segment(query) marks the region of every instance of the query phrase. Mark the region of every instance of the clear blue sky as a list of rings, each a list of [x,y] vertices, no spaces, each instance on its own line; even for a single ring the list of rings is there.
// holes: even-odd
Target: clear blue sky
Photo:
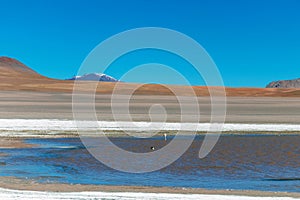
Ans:
[[[264,87],[270,80],[300,78],[300,1],[296,0],[235,0],[204,0],[184,0],[180,1],[174,0],[108,0],[104,1],[98,0],[93,1],[85,0],[53,0],[49,1],[31,0],[0,0],[0,55],[16,58],[43,75],[55,78],[68,78],[76,74],[81,63],[87,55],[98,43],[115,34],[125,30],[140,27],[156,26],[173,29],[186,34],[198,41],[209,53],[219,68],[226,86],[237,87]],[[149,81],[149,74],[141,72],[139,76],[128,76],[126,81],[139,82],[145,80]],[[180,80],[175,78],[164,76],[165,83],[180,84]],[[116,68],[109,71],[109,75],[119,77],[120,71]],[[195,77],[193,84],[199,84]],[[191,77],[194,73],[187,72]],[[127,64],[135,61],[131,60]]]

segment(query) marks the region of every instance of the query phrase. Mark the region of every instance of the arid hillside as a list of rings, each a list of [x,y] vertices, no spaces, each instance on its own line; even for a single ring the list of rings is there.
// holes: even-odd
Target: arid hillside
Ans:
[[[0,57],[0,91],[25,91],[48,92],[59,92],[70,93],[73,91],[74,81],[70,80],[62,80],[52,79],[39,74],[15,59],[4,57]],[[300,97],[300,88],[226,88],[226,96],[252,97]],[[170,89],[175,89],[182,95],[188,95],[186,86],[178,86],[170,85],[166,86],[155,84],[145,84],[136,91],[135,94],[146,95],[174,95]],[[97,93],[102,94],[110,94],[114,89],[116,84],[118,84],[116,92],[120,94],[127,94],[128,90],[136,87],[137,84],[117,82],[119,83],[105,82],[101,82],[97,88]],[[204,86],[194,86],[193,89],[198,96],[208,96],[209,94],[208,88]],[[96,82],[83,81],[79,83],[83,92],[91,89]],[[215,87],[210,87],[216,91],[221,88]]]

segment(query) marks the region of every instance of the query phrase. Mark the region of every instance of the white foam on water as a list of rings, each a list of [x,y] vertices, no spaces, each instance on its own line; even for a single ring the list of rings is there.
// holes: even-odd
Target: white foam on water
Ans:
[[[47,192],[25,191],[4,189],[0,188],[0,199],[7,200],[67,200],[76,200],[80,199],[85,200],[98,200],[102,199],[113,200],[183,200],[181,199],[190,200],[292,200],[296,198],[284,197],[256,197],[244,196],[222,195],[213,195],[191,194],[181,194],[159,193],[149,193],[117,192],[111,193],[113,192],[71,192],[69,193]]]
[[[29,137],[35,135],[34,131],[38,131],[40,135],[42,133],[51,135],[51,134],[55,135],[61,133],[65,131],[71,131],[76,132],[79,128],[79,130],[88,131],[101,130],[105,131],[112,130],[121,131],[119,130],[130,131],[140,131],[167,130],[174,131],[178,130],[185,131],[208,131],[212,125],[209,123],[175,123],[167,122],[169,123],[151,122],[126,122],[122,121],[118,122],[112,121],[100,121],[96,122],[90,121],[77,121],[77,122],[70,120],[42,119],[0,119],[0,136],[25,136]],[[222,124],[214,124],[221,127],[222,131],[247,131],[251,132],[262,131],[300,131],[300,124],[250,124],[228,123]]]

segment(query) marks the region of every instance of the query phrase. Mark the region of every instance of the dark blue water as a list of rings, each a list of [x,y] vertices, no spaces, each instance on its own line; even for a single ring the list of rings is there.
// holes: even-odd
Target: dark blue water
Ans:
[[[135,174],[120,172],[107,167],[92,157],[84,147],[79,138],[43,139],[29,139],[25,141],[28,143],[39,144],[35,148],[12,149],[0,149],[1,153],[9,154],[5,157],[0,157],[0,176],[12,176],[27,179],[32,179],[39,182],[82,184],[123,185],[164,186],[216,189],[230,189],[295,192],[300,192],[300,136],[263,136],[253,135],[251,136],[222,136],[215,148],[205,159],[199,159],[198,154],[203,138],[202,136],[198,136],[189,149],[183,156],[171,165],[158,171],[149,173],[139,174]],[[135,152],[144,152],[148,151],[150,146],[154,146],[161,149],[165,144],[162,137],[148,139],[120,138],[110,138],[114,143],[127,150]]]

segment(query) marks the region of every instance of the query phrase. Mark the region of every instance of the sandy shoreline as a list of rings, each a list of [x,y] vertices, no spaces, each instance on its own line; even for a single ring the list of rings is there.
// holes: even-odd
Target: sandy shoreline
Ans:
[[[198,194],[221,195],[248,196],[257,197],[287,197],[300,198],[300,193],[280,192],[272,192],[244,190],[212,190],[197,188],[187,188],[165,187],[158,187],[136,186],[119,186],[97,185],[85,185],[75,184],[73,185],[69,184],[47,183],[38,183],[34,181],[18,179],[13,177],[0,177],[0,188],[31,191],[36,191],[59,192],[82,192],[86,191],[93,192],[97,191],[106,192],[122,192],[145,193],[157,193],[180,194]]]
[[[1,137],[0,140],[0,149],[15,148],[30,148],[35,146],[36,145],[24,143],[23,140],[24,139],[19,139],[11,137]],[[0,157],[3,156],[4,156],[6,155],[0,152]]]
[[[207,194],[186,194],[164,193],[152,193],[130,192],[76,192],[66,193],[46,192],[28,191],[4,189],[0,188],[0,198],[7,200],[17,200],[21,199],[28,200],[28,199],[35,200],[71,200],[76,200],[80,199],[89,200],[102,200],[106,199],[113,200],[173,200],[227,200],[286,200],[292,200],[297,199],[292,197],[281,197],[245,196],[229,195]]]

